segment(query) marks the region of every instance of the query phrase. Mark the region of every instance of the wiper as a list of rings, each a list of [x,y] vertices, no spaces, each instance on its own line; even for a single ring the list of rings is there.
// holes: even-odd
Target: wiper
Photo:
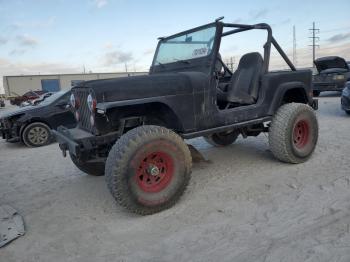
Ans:
[[[187,60],[175,59],[176,58],[172,59],[177,62],[180,62],[186,64],[190,64],[191,62]]]

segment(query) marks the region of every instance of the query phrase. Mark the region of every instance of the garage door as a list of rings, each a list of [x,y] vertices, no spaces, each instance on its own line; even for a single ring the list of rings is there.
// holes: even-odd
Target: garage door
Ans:
[[[60,90],[59,81],[58,79],[50,79],[44,80],[45,79],[41,80],[42,88],[43,91],[50,92],[56,92]]]

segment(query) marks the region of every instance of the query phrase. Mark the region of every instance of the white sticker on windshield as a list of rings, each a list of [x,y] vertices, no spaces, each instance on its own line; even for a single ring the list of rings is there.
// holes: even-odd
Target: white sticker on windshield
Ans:
[[[199,57],[206,56],[208,52],[208,48],[204,48],[206,47],[203,48],[195,49],[192,54],[193,57]]]

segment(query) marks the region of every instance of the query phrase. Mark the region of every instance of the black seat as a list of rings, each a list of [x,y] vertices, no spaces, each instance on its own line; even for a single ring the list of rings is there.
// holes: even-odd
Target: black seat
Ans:
[[[248,53],[242,56],[237,69],[232,76],[228,86],[227,90],[224,94],[220,94],[218,98],[219,100],[223,100],[230,103],[247,104],[254,104],[257,100],[259,88],[259,82],[263,65],[263,59],[261,55],[256,52]]]

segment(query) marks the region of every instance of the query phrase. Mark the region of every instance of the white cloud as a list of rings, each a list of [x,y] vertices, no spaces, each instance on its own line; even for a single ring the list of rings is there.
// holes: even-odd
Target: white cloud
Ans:
[[[3,45],[7,43],[8,41],[8,39],[1,37],[0,38],[0,45]]]
[[[267,14],[270,11],[267,9],[263,9],[259,10],[255,10],[250,12],[250,14],[251,18],[255,20],[256,19],[258,19],[265,18]]]
[[[105,43],[104,48],[107,49],[112,49],[114,47],[112,43],[108,41],[108,42]]]
[[[94,2],[97,7],[97,8],[101,8],[108,4],[108,1],[106,0],[95,0]]]
[[[345,33],[347,34],[338,34],[334,35],[328,39],[327,40],[327,41],[332,42],[339,42],[345,40],[350,39],[350,33]]]
[[[10,55],[22,55],[23,54],[28,50],[24,49],[14,49],[10,51],[9,54]]]
[[[39,43],[39,41],[35,38],[31,36],[27,35],[18,35],[16,38],[19,44],[19,45],[29,47],[34,47],[38,45]]]
[[[131,52],[115,51],[110,51],[112,52],[107,52],[104,56],[103,61],[104,59],[104,65],[106,66],[110,66],[129,62],[133,60],[133,57]]]
[[[242,22],[242,18],[239,17],[237,18],[236,19],[232,21],[232,23],[237,24],[241,23]]]
[[[150,55],[154,54],[155,50],[154,48],[149,48],[145,50],[144,50],[143,54],[146,55]]]
[[[24,21],[18,21],[14,22],[8,26],[8,30],[12,30],[10,31],[27,28],[36,29],[43,29],[52,27],[55,23],[57,19],[57,17],[56,16],[52,16],[50,17],[49,17],[45,20],[28,21],[22,22]]]

